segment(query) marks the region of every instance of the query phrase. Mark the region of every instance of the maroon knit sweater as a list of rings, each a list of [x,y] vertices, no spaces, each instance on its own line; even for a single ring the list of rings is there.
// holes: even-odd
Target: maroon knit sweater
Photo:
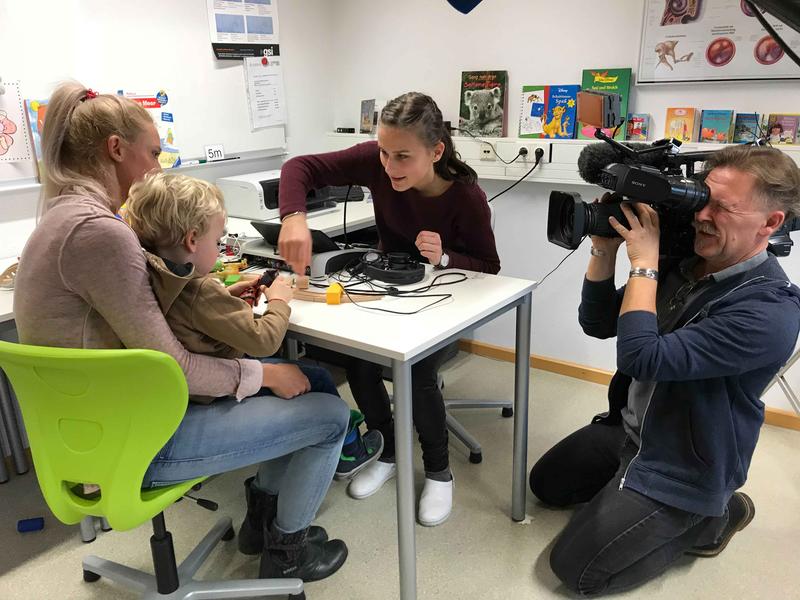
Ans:
[[[305,199],[309,190],[327,185],[355,185],[366,186],[371,190],[380,245],[383,251],[406,252],[418,260],[424,260],[414,244],[420,230],[436,231],[441,237],[444,251],[450,256],[449,268],[458,268],[495,274],[501,269],[490,221],[490,213],[485,194],[478,185],[455,182],[439,197],[426,197],[413,189],[402,192],[395,191],[381,163],[377,142],[369,141],[338,152],[295,157],[284,164],[281,171],[279,194],[280,216],[305,209]]]

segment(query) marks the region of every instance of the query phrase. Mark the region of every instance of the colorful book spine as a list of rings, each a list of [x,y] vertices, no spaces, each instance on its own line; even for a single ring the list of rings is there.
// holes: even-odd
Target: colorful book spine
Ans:
[[[630,83],[633,71],[629,68],[614,69],[602,68],[596,69],[587,69],[583,71],[581,89],[620,94],[620,117],[627,115],[629,106]],[[596,127],[580,123],[577,131],[579,139],[593,139]],[[617,131],[615,139],[621,140],[625,138],[625,129],[621,127]],[[613,128],[603,130],[606,135],[611,136],[614,131]]]
[[[800,139],[798,139],[798,129],[800,126],[800,114],[794,114],[774,113],[769,116],[766,135],[771,144],[793,144],[800,143]]]
[[[761,138],[761,129],[759,125],[759,113],[738,113],[735,118],[733,138],[733,143],[751,143]]]
[[[701,111],[699,142],[728,143],[732,141],[734,120],[733,117],[733,110],[706,110]]]
[[[48,99],[24,99],[25,112],[35,157],[35,163],[39,180],[42,181],[43,171],[43,156],[41,138],[48,103]]]
[[[650,115],[646,113],[629,113],[627,117],[626,128],[626,139],[630,141],[645,141],[649,138],[650,119]]]
[[[665,124],[665,138],[674,138],[683,142],[690,142],[695,139],[698,122],[696,115],[696,109],[689,107],[681,107],[677,108],[667,108]]]

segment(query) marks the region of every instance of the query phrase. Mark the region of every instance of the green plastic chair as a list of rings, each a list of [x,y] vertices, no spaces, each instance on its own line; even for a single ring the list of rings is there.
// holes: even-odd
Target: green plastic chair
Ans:
[[[66,524],[77,524],[86,516],[104,517],[114,530],[130,530],[152,519],[154,534],[150,540],[156,576],[94,556],[87,556],[83,562],[84,581],[93,582],[102,576],[143,593],[144,598],[246,598],[269,595],[289,595],[304,598],[301,579],[261,579],[213,582],[197,581],[192,578],[219,541],[232,539],[235,535],[230,517],[222,518],[180,565],[176,564],[171,535],[166,529],[163,511],[206,477],[157,488],[141,490],[142,480],[151,461],[174,433],[186,412],[189,391],[183,374],[175,360],[166,354],[149,350],[99,350],[40,347],[0,341],[0,365],[11,383],[20,406],[40,487],[46,501],[56,518]],[[84,498],[73,491],[80,482],[100,485],[99,498]]]

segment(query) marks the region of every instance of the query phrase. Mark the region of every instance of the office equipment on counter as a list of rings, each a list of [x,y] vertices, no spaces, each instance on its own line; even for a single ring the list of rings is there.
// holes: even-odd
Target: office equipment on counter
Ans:
[[[348,266],[357,264],[367,249],[361,248],[343,248],[329,237],[322,231],[312,229],[312,259],[311,264],[306,274],[313,278],[322,277],[341,270]],[[249,240],[242,245],[242,254],[258,257],[257,262],[268,268],[274,268],[284,270],[292,270],[278,253],[277,249],[279,232],[281,227],[280,223],[269,223],[252,221],[251,225],[261,234],[263,239]]]
[[[216,183],[224,195],[226,208],[229,216],[253,219],[263,221],[279,217],[279,190],[280,170],[271,170],[216,179]],[[337,202],[343,200],[349,186],[327,186],[309,192],[306,199],[306,210],[310,212],[321,209],[335,207]],[[349,201],[363,200],[364,191],[358,186],[352,186],[347,197]]]

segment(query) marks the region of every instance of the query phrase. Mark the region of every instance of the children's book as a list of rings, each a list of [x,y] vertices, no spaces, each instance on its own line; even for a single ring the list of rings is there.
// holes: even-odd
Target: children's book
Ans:
[[[733,138],[733,143],[752,143],[761,137],[761,129],[759,125],[759,117],[758,113],[737,113],[735,119]]]
[[[364,134],[369,134],[374,133],[377,121],[376,104],[376,100],[374,99],[361,100],[361,106],[359,126],[359,133]]]
[[[162,89],[154,93],[138,93],[118,91],[118,95],[123,95],[139,104],[150,113],[156,125],[160,139],[162,152],[158,159],[162,168],[171,168],[180,165],[180,153],[176,141],[175,117],[173,112],[174,106],[170,104],[170,98],[166,91]]]
[[[800,124],[800,114],[794,114],[774,113],[769,116],[766,135],[771,144],[795,144],[799,142],[798,135],[798,127]]]
[[[705,109],[701,112],[699,142],[728,143],[732,141],[733,129],[734,122],[733,117],[733,110],[711,110]]]
[[[47,99],[24,99],[26,118],[34,152],[39,181],[42,181],[43,167],[43,159],[41,139],[41,134],[44,124],[48,101]]]
[[[507,71],[464,71],[461,77],[459,122],[459,128],[468,134],[479,137],[502,137],[506,135],[507,117],[507,88],[508,76]]]
[[[646,113],[628,113],[626,124],[626,140],[633,141],[645,141],[649,138],[650,115]]]
[[[548,86],[523,86],[521,102],[520,127],[519,136],[530,138],[547,138],[570,139],[574,138],[576,129],[577,101],[577,94],[581,89],[580,85],[552,85]]]
[[[615,93],[620,95],[620,117],[627,116],[632,70],[628,68],[615,69],[603,68],[587,69],[583,71],[581,90],[601,91],[608,93]],[[578,127],[577,138],[582,139],[594,139],[595,127],[581,122]],[[617,131],[615,138],[622,141],[625,137],[625,129],[621,127]],[[611,136],[614,131],[613,129],[602,129],[606,135]]]
[[[696,135],[696,130],[698,126],[698,121],[695,108],[683,107],[679,108],[667,108],[665,124],[665,137],[678,139],[682,142],[690,142],[694,140]]]

